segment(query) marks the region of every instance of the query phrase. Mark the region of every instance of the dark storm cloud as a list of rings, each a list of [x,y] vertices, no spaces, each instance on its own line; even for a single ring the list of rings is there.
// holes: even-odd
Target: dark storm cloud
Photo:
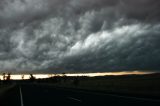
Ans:
[[[43,71],[60,72],[64,71],[68,72],[71,71],[75,72],[82,71],[86,72],[91,71],[108,71],[131,70],[139,69],[154,70],[159,70],[160,55],[160,49],[159,45],[160,37],[160,2],[156,0],[84,0],[15,0],[1,0],[0,3],[0,71],[36,71],[40,70]]]

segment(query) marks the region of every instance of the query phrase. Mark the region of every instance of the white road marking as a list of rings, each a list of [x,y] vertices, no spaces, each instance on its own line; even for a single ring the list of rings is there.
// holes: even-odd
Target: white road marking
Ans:
[[[68,99],[71,99],[75,101],[82,102],[81,100],[71,97],[68,97]]]
[[[125,96],[118,95],[114,94],[109,94],[96,92],[86,91],[75,89],[71,89],[73,90],[69,89],[59,88],[61,87],[58,88],[66,91],[69,91],[81,93],[91,94],[98,95],[102,95],[116,97],[120,98],[131,99],[140,100],[147,101],[156,102],[160,102],[160,100],[148,98],[139,97]]]
[[[23,97],[21,87],[19,87],[20,91],[20,94],[21,106],[24,106],[23,101]]]

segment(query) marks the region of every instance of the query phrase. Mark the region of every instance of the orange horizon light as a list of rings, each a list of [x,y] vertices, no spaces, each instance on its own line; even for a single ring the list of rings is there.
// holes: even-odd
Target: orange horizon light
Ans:
[[[90,77],[101,76],[107,76],[114,75],[112,76],[125,75],[137,75],[150,74],[155,72],[150,72],[136,71],[132,71],[126,72],[128,71],[123,71],[121,72],[104,72],[90,73],[69,73],[64,75],[69,76],[86,76]],[[29,79],[30,77],[30,75],[28,74],[13,74],[15,75],[11,75],[11,79],[14,80]],[[33,75],[36,79],[49,78],[53,76],[58,76],[56,75],[60,76],[63,76],[63,74],[55,74],[57,75],[51,74],[33,74]],[[0,79],[3,80],[3,75],[0,75]]]

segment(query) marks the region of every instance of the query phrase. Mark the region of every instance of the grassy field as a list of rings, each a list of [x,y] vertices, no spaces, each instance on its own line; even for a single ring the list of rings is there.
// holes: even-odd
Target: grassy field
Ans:
[[[33,83],[33,82],[36,84],[45,84],[58,87],[72,88],[86,90],[102,92],[120,94],[137,96],[150,97],[159,98],[160,100],[160,74],[150,74],[146,75],[128,75],[114,76],[110,76],[92,77],[72,77],[68,77],[64,75],[63,77],[59,76],[54,77],[45,79],[38,79],[22,80],[16,81],[17,84],[26,83],[34,84]],[[13,84],[6,85],[4,84],[0,84],[0,94],[13,86]],[[12,82],[14,82],[13,80]]]
[[[14,84],[0,84],[0,97],[3,96],[4,93],[7,92],[7,91],[15,86]]]
[[[140,95],[156,97],[160,97],[160,74],[153,74],[149,75],[137,75],[113,76],[95,77],[78,77],[74,78],[70,77],[66,77],[59,79],[57,80],[59,81],[54,82],[55,78],[51,79],[53,80],[53,85],[57,86],[62,87],[74,88],[91,90],[108,92],[115,93],[119,93],[136,95]],[[75,85],[75,79],[78,79],[77,83]]]

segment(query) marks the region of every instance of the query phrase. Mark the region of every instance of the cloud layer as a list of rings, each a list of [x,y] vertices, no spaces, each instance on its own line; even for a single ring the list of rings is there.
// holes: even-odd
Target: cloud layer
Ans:
[[[132,70],[138,69],[143,70],[159,70],[160,56],[160,49],[159,45],[160,37],[160,3],[156,0],[84,0],[21,0],[1,0],[0,3],[0,71],[32,71],[55,72],[86,72],[109,71]]]

